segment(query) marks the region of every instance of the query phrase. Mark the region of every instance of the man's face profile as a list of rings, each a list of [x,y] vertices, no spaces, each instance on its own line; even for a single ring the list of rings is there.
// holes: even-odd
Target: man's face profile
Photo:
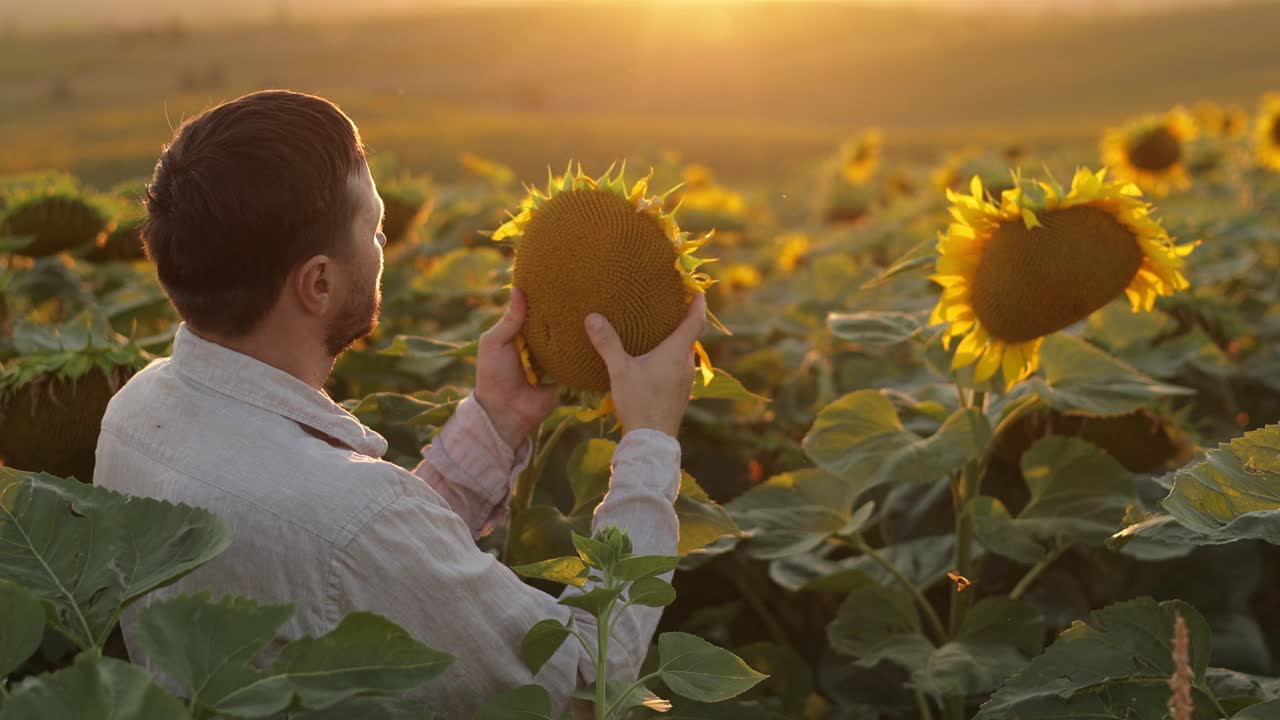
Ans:
[[[338,304],[338,311],[330,318],[325,341],[327,350],[331,356],[337,356],[358,340],[370,334],[378,324],[381,297],[380,282],[383,265],[383,246],[386,240],[381,230],[383,204],[378,194],[367,164],[362,164],[348,182],[348,190],[354,198],[355,214],[345,250],[338,261],[346,280],[343,286],[346,290],[346,299]]]

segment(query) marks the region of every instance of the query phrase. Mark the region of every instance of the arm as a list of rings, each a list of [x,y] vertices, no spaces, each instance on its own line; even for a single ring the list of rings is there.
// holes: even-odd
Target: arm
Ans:
[[[461,402],[455,414],[444,426],[431,445],[423,449],[424,459],[413,472],[442,495],[466,523],[475,538],[481,536],[505,517],[507,501],[515,478],[528,462],[530,450],[529,436],[556,405],[556,394],[553,388],[530,385],[526,378],[515,342],[527,310],[523,293],[513,288],[509,308],[499,322],[481,336],[478,345],[475,391]]]
[[[680,481],[680,447],[677,441],[667,434],[651,430],[637,430],[625,434],[613,455],[613,470],[609,491],[592,516],[592,533],[610,524],[628,530],[635,555],[677,555],[679,528],[673,503],[678,493]],[[637,677],[663,609],[634,605],[621,612],[609,641],[608,672],[610,678],[632,681]],[[583,668],[585,685],[594,680],[594,664]],[[670,582],[672,572],[659,576]]]
[[[440,717],[470,717],[482,702],[519,685],[537,682],[551,692],[558,716],[568,704],[569,695],[596,671],[593,656],[571,637],[534,677],[520,660],[520,645],[527,630],[540,620],[551,618],[574,624],[578,632],[589,640],[596,634],[595,618],[585,612],[557,604],[556,598],[526,584],[493,556],[478,550],[464,521],[412,482],[406,484],[406,493],[378,511],[345,546],[334,550],[331,580],[338,616],[357,608],[380,613],[405,627],[415,637],[457,658],[444,675],[415,692]],[[630,433],[615,452],[615,472],[610,491],[596,512],[595,523],[615,523],[630,530],[637,552],[674,552],[677,532],[671,501],[677,487],[678,445],[656,433]],[[659,609],[629,608],[610,639],[610,672],[621,678],[633,678],[658,621]]]
[[[474,537],[480,537],[505,518],[508,499],[514,480],[529,462],[530,442],[526,439],[514,450],[499,434],[473,395],[465,397],[431,443],[423,449],[423,459],[412,472],[442,496],[462,519]]]

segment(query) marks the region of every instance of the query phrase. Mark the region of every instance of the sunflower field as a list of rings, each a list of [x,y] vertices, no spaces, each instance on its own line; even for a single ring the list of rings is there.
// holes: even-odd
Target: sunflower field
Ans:
[[[1280,4],[1118,18],[1093,26],[1011,16],[958,32],[949,14],[863,8],[855,29],[834,2],[788,14],[787,3],[760,3],[740,13],[665,5],[659,24],[636,2],[624,9],[486,11],[482,40],[463,13],[408,21],[154,29],[42,39],[0,27],[0,192],[0,720],[64,718],[430,718],[402,695],[440,675],[452,659],[379,615],[352,612],[325,636],[292,640],[269,668],[251,662],[294,613],[290,606],[197,594],[148,605],[138,601],[224,551],[230,531],[209,512],[109,492],[91,485],[101,419],[110,397],[151,360],[169,355],[179,320],[142,248],[146,173],[179,117],[236,88],[294,86],[337,98],[366,135],[387,234],[380,325],[339,357],[325,391],[390,443],[385,459],[410,469],[474,383],[478,336],[501,317],[516,286],[530,308],[519,344],[528,381],[559,386],[562,403],[534,434],[531,461],[513,488],[508,519],[479,545],[548,594],[600,572],[619,582],[599,618],[625,589],[627,601],[666,607],[638,684],[584,688],[598,718],[746,720],[1280,720],[1280,66],[1273,48]],[[705,294],[709,322],[694,351],[698,369],[680,435],[679,558],[631,556],[629,538],[611,530],[588,536],[621,432],[612,411],[607,370],[581,328],[587,310],[606,313],[629,350],[649,349],[676,328],[696,294]],[[528,685],[485,705],[479,720],[551,719],[546,691]],[[117,623],[133,607],[143,613],[141,643],[186,692],[182,699],[128,657]],[[535,674],[570,633],[552,620],[529,629],[520,656]],[[872,103],[886,122],[848,121]]]
[[[893,135],[868,128],[810,167],[808,206],[775,206],[775,194],[724,185],[713,168],[668,154],[637,174],[635,160],[594,177],[577,164],[527,187],[498,159],[458,155],[469,179],[446,185],[382,163],[374,167],[388,215],[381,327],[339,358],[328,393],[391,442],[387,459],[410,468],[472,382],[477,336],[502,313],[510,282],[530,293],[530,327],[563,321],[537,313],[566,283],[595,299],[641,294],[646,313],[627,320],[660,339],[681,316],[690,293],[706,292],[712,323],[698,345],[702,361],[681,435],[685,473],[677,502],[681,559],[659,632],[732,650],[748,674],[723,703],[691,701],[676,681],[656,684],[630,717],[1047,720],[1051,718],[1280,718],[1280,311],[1280,96],[1266,96],[1246,119],[1208,102],[1100,130],[1094,153],[1033,153],[1015,146],[957,149],[929,163],[892,165],[882,156]],[[83,580],[103,557],[36,573],[23,558],[42,546],[25,535],[42,503],[73,497],[70,513],[42,515],[46,537],[80,538],[73,521],[117,502],[57,478],[90,479],[99,422],[109,396],[151,358],[166,355],[178,322],[139,246],[141,179],[103,190],[51,171],[0,177],[0,445],[5,513],[0,516],[0,591],[14,608],[50,608],[52,629],[95,599],[59,600],[58,572]],[[482,542],[511,567],[571,555],[607,485],[618,429],[610,419],[602,364],[586,349],[525,332],[529,381],[562,383],[565,401],[536,434],[533,460],[512,493],[510,522]],[[12,694],[0,717],[27,717],[39,673],[91,672],[70,660],[76,645],[122,658],[111,611],[75,632],[0,633],[0,655]],[[667,260],[607,266],[590,245],[613,232],[665,249]],[[218,551],[214,535],[205,550],[167,557],[169,573],[184,572]],[[96,668],[103,680],[146,685],[122,664]],[[164,579],[115,591],[114,613]],[[519,241],[543,235],[576,239],[523,251]],[[656,234],[627,230],[644,216]]]

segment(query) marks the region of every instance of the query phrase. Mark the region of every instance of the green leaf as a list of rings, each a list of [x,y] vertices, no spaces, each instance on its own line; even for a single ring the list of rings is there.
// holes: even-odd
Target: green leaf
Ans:
[[[620,555],[615,548],[600,540],[573,533],[571,537],[575,548],[583,561],[593,568],[611,571],[619,559]]]
[[[975,536],[983,547],[995,553],[1025,564],[1032,565],[1047,557],[1048,549],[1034,537],[1031,528],[1019,525],[1009,512],[1001,500],[986,496],[972,498],[965,510],[971,517]]]
[[[1235,542],[1234,538],[1211,537],[1188,528],[1171,515],[1160,513],[1124,528],[1107,540],[1108,547],[1144,561],[1158,561],[1184,557],[1200,546]]]
[[[768,402],[768,398],[751,392],[745,388],[742,383],[726,371],[716,367],[710,384],[704,384],[701,373],[697,373],[690,397],[696,399],[754,400]]]
[[[1021,465],[1031,498],[1016,518],[1012,518],[999,500],[985,497],[974,498],[966,507],[973,517],[976,536],[987,550],[1033,565],[1053,550],[1074,544],[1097,545],[1112,535],[1122,523],[1126,507],[1137,502],[1132,477],[1116,460],[1087,442],[1073,438],[1050,435],[1039,440],[1023,454]]]
[[[837,652],[854,657],[860,667],[871,667],[883,660],[888,660],[911,671],[918,671],[925,666],[934,649],[933,644],[922,634],[919,617],[910,595],[897,587],[883,586],[864,573],[847,577],[846,583],[850,588],[834,619],[827,627],[827,637],[832,648]]]
[[[734,654],[691,634],[669,631],[658,638],[661,678],[671,691],[687,698],[707,702],[718,702],[735,696],[751,688],[767,677],[753,670]]]
[[[1273,424],[1246,434],[1205,453],[1202,459],[1171,474],[1172,491],[1160,504],[1185,527],[1205,536],[1206,543],[1245,539],[1261,539],[1273,544],[1280,544],[1280,424]]]
[[[633,604],[651,607],[664,607],[673,603],[676,598],[676,593],[672,585],[666,581],[656,577],[644,577],[632,583],[628,592],[628,600]]]
[[[752,668],[769,676],[759,686],[764,691],[779,698],[785,709],[797,716],[803,716],[806,701],[814,689],[814,673],[806,659],[790,646],[764,642],[758,642],[735,648],[735,653]]]
[[[722,538],[737,536],[740,532],[739,528],[723,507],[710,498],[691,475],[686,472],[682,472],[679,492],[674,505],[679,524],[678,554],[684,556],[701,550]]]
[[[866,575],[885,586],[897,581],[890,573],[866,555],[859,555],[832,561],[810,555],[788,557],[770,564],[770,578],[787,589],[846,593],[861,583],[861,576]],[[927,588],[946,577],[946,573],[954,568],[955,536],[950,534],[921,537],[877,549],[877,553],[918,587]]]
[[[654,555],[650,556],[633,556],[625,558],[618,563],[614,570],[614,577],[622,581],[627,582],[660,575],[673,571],[678,565],[680,558],[676,556],[665,556]]]
[[[421,701],[385,696],[355,696],[347,699],[327,708],[320,710],[289,714],[290,720],[350,720],[354,718],[361,720],[431,720],[432,714],[422,705]]]
[[[989,597],[981,600],[968,612],[957,636],[932,652],[924,668],[912,676],[913,683],[936,696],[958,695],[965,696],[988,692],[997,688],[1005,679],[1024,668],[1033,656],[1041,652],[1044,624],[1040,612],[1030,604],[1002,597]]]
[[[904,428],[891,400],[878,390],[862,390],[848,394],[825,407],[819,414],[803,442],[804,451],[818,466],[853,483],[859,492],[887,482],[933,482],[983,454],[991,431],[987,419],[979,410],[968,408],[957,409],[932,436],[924,438]]]
[[[514,566],[527,563],[534,563],[576,552],[571,539],[574,526],[571,519],[562,514],[556,506],[537,504],[524,510],[514,513],[510,519],[507,531],[512,538],[507,544],[510,556],[503,559],[507,563]]]
[[[624,718],[629,717],[626,711],[638,707],[643,707],[658,713],[666,713],[671,707],[671,703],[655,694],[646,687],[616,680],[607,680],[606,685],[606,706],[615,712],[609,717]],[[595,702],[595,682],[586,687],[576,690],[570,697]]]
[[[561,557],[524,565],[514,566],[510,569],[522,576],[537,579],[541,579],[579,587],[584,586],[590,569],[579,557]]]
[[[1182,614],[1187,622],[1191,644],[1191,663],[1196,685],[1203,682],[1208,662],[1210,630],[1195,608],[1177,600],[1158,603],[1147,597],[1111,605],[1090,614],[1087,622],[1078,621],[1060,635],[1055,643],[1007,682],[982,707],[974,720],[1018,720],[1022,718],[1079,717],[1163,717],[1163,704],[1170,695],[1167,686],[1157,686],[1158,693],[1129,695],[1135,683],[1164,681],[1174,673],[1172,643],[1176,615]],[[1095,712],[1109,711],[1107,707],[1129,710],[1132,715],[1083,715],[1084,706]]]
[[[141,668],[126,662],[87,651],[78,655],[70,667],[54,672],[30,677],[11,689],[11,694],[4,704],[0,716],[4,720],[49,720],[53,718],[109,718],[113,720],[178,720],[189,716],[182,702],[154,683],[151,676]]]
[[[599,586],[584,593],[574,594],[562,596],[557,602],[562,605],[583,609],[598,617],[608,608],[609,604],[618,598],[622,591],[620,587],[611,589]]]
[[[568,480],[573,493],[574,501],[573,514],[593,509],[605,495],[608,489],[612,471],[611,466],[613,454],[618,443],[602,438],[589,438],[577,446],[570,457],[567,469]]]
[[[922,325],[917,315],[895,311],[867,311],[855,313],[830,313],[827,318],[827,325],[832,334],[838,338],[871,347],[887,347],[901,343],[914,337],[921,330]]]
[[[1273,720],[1277,717],[1280,717],[1280,700],[1271,700],[1265,702],[1256,704],[1249,707],[1232,716],[1231,720]]]
[[[826,506],[816,505],[792,489],[779,485],[767,484],[757,486],[729,502],[725,507],[751,540],[750,553],[753,557],[769,560],[806,552],[820,545],[830,536],[846,526],[849,519],[845,514]]]
[[[141,613],[138,626],[138,640],[149,659],[183,685],[188,699],[193,705],[215,707],[228,695],[258,681],[259,673],[252,665],[253,658],[272,641],[279,629],[295,612],[292,604],[262,605],[252,598],[228,596],[213,602],[207,592],[194,595],[182,595],[148,605]],[[279,712],[289,705],[292,695],[288,687],[278,687],[274,700],[263,697],[261,701]]]
[[[24,587],[8,581],[0,581],[0,622],[0,681],[24,663],[39,647],[42,641],[45,617],[44,610],[38,598]]]
[[[547,690],[535,685],[525,685],[505,693],[483,705],[472,720],[551,720],[551,699]]]
[[[500,252],[491,247],[457,248],[440,257],[427,273],[414,281],[415,290],[437,296],[480,295],[490,295],[500,283],[498,281],[510,263]]]
[[[547,619],[538,622],[527,632],[522,641],[521,648],[521,658],[532,673],[536,675],[544,664],[556,653],[563,643],[574,632],[569,628],[555,619]]]
[[[25,586],[53,608],[48,620],[82,648],[101,647],[123,608],[145,593],[172,582],[221,553],[231,541],[223,521],[205,510],[116,493],[71,479],[0,468],[0,578]]]
[[[429,647],[414,638],[400,626],[374,613],[355,611],[345,616],[333,630],[317,638],[303,637],[286,645],[266,675],[260,680],[225,698],[219,709],[229,714],[246,715],[259,712],[263,697],[274,697],[277,686],[287,685],[307,709],[322,709],[357,695],[369,693],[400,693],[414,688],[443,672],[452,661],[452,656]]]
[[[1058,332],[1045,338],[1041,347],[1041,363],[1045,377],[1032,377],[1027,382],[1030,388],[1052,408],[1063,412],[1074,411],[1100,415],[1122,415],[1171,395],[1190,395],[1193,390],[1156,381],[1081,339]]]

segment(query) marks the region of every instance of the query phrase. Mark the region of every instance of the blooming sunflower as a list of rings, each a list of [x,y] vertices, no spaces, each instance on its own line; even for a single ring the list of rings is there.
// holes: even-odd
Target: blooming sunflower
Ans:
[[[1104,132],[1101,143],[1103,161],[1119,180],[1132,181],[1145,191],[1161,195],[1167,194],[1172,187],[1183,189],[1190,185],[1184,161],[1186,155],[1185,144],[1197,135],[1195,120],[1185,109],[1178,107],[1163,115],[1146,116],[1119,128],[1111,128]]]
[[[803,233],[794,232],[785,234],[778,238],[777,243],[779,247],[776,258],[776,265],[781,272],[790,274],[804,260],[809,253],[811,244],[808,236]]]
[[[862,135],[847,142],[840,148],[840,172],[848,183],[858,186],[868,181],[879,168],[883,145],[883,132],[876,127],[866,131]]]
[[[1242,134],[1248,124],[1247,115],[1243,109],[1235,105],[1224,106],[1212,101],[1205,100],[1195,104],[1193,108],[1194,118],[1197,128],[1205,134],[1227,137],[1236,137]]]
[[[714,230],[719,236],[720,241],[740,239],[748,227],[747,203],[743,195],[717,182],[709,168],[700,164],[689,164],[682,173],[682,184],[666,197],[666,208],[674,212],[678,207],[685,228],[692,234],[703,234]]]
[[[518,213],[493,233],[492,240],[513,242],[515,249],[512,285],[524,290],[529,308],[517,345],[530,383],[552,381],[588,401],[600,400],[602,411],[608,411],[609,375],[583,328],[585,316],[594,311],[605,316],[617,331],[625,349],[633,356],[649,352],[680,324],[695,293],[703,293],[715,280],[697,268],[708,260],[697,258],[693,253],[711,239],[712,232],[693,240],[679,227],[672,212],[663,211],[664,196],[648,196],[649,176],[628,187],[623,176],[625,167],[614,177],[612,168],[599,178],[587,177],[579,166],[575,173],[568,169],[561,178],[550,177],[546,191],[530,187]],[[705,352],[699,343],[695,348],[704,382],[711,382],[712,368]],[[724,328],[708,313],[714,325]]]
[[[1256,123],[1255,137],[1257,154],[1261,164],[1275,170],[1280,170],[1280,94],[1269,94],[1263,98],[1262,105]]]
[[[939,238],[936,273],[929,277],[944,288],[929,324],[948,324],[942,339],[948,350],[953,339],[961,338],[953,359],[953,369],[975,364],[974,381],[983,382],[1001,371],[1008,388],[1037,370],[1042,339],[1083,319],[1124,292],[1134,311],[1151,311],[1157,296],[1170,294],[1189,285],[1181,270],[1194,244],[1175,245],[1132,183],[1106,179],[1106,170],[1079,169],[1068,192],[1056,181],[1028,183],[1015,176],[1014,188],[1003,192],[999,203],[987,199],[980,178],[973,177],[969,196],[947,191],[954,221]]]

